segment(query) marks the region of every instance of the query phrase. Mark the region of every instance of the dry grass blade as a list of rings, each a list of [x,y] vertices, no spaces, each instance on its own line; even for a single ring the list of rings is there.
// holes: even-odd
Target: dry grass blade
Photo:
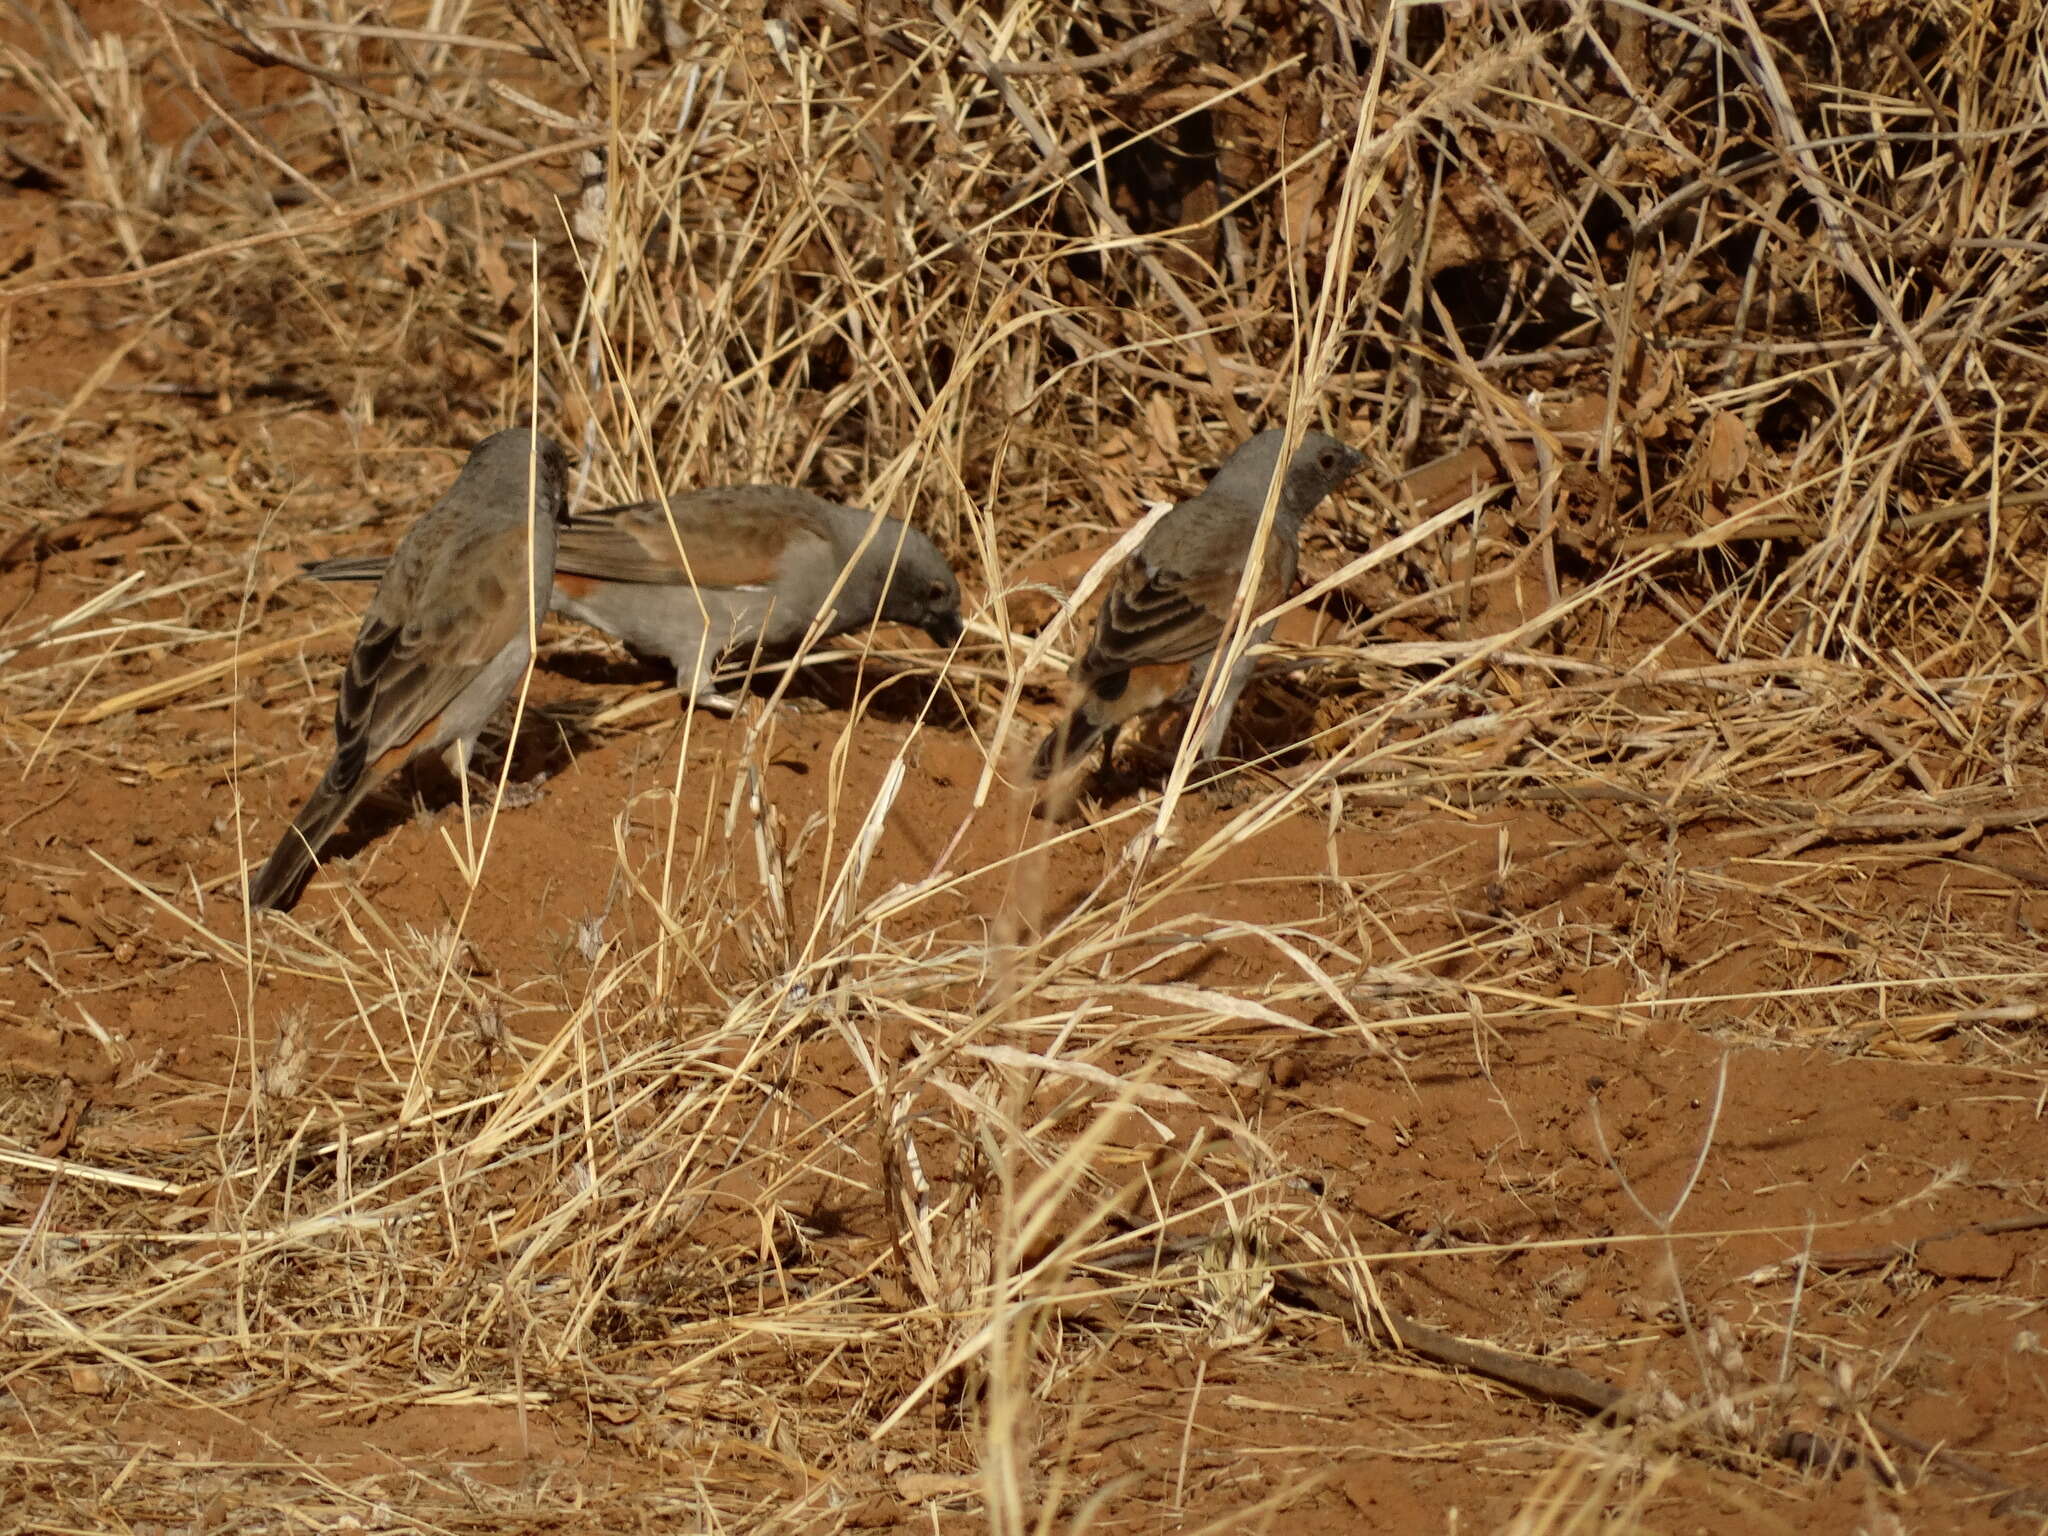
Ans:
[[[15,9],[0,25],[1,197],[0,738],[14,770],[0,883],[0,1451],[17,1520],[61,1529],[384,1525],[765,1531],[1429,1528],[1554,1531],[1958,1524],[2047,1480],[2034,1375],[2048,896],[2048,467],[2035,418],[2048,370],[2048,120],[2035,67],[2048,7],[1401,6],[1253,1],[749,6],[128,7]],[[969,634],[950,655],[889,626],[725,664],[735,717],[695,710],[594,631],[550,623],[495,779],[541,798],[469,807],[427,773],[363,809],[291,917],[240,910],[241,853],[272,838],[327,750],[334,654],[360,596],[297,580],[300,558],[390,545],[484,433],[529,417],[575,449],[579,509],[712,484],[788,483],[915,523],[958,564]],[[1253,430],[1283,423],[1357,444],[1370,467],[1309,524],[1300,592],[1235,624],[1229,659],[1275,617],[1214,782],[1194,772],[1208,704],[1128,730],[1060,822],[1020,774],[1099,589],[1150,523]],[[1633,1423],[1594,1432],[1458,1373],[1512,1358],[1518,1392],[1598,1410],[1627,1382]],[[1831,1475],[1784,1448],[1854,1450]]]

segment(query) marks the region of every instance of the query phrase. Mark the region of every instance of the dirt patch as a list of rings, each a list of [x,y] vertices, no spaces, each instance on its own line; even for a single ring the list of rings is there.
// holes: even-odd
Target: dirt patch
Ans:
[[[0,819],[0,1445],[23,1518],[51,1526],[847,1530],[1094,1529],[2011,1530],[2042,1517],[2043,1061],[2048,795],[2033,432],[2032,185],[2024,91],[1976,89],[1982,21],[1921,18],[1889,43],[1821,56],[1790,21],[1401,11],[1388,22],[1256,5],[944,23],[915,7],[605,17],[576,10],[286,26],[110,5],[4,24],[11,164],[0,164],[0,734],[19,789]],[[894,628],[846,637],[788,687],[757,678],[734,720],[682,712],[665,672],[566,622],[549,625],[509,758],[535,802],[499,812],[422,770],[362,807],[293,914],[251,919],[239,889],[326,763],[334,687],[365,593],[302,582],[301,560],[394,543],[483,432],[530,414],[578,450],[578,507],[689,485],[772,478],[913,519],[959,563],[975,627],[956,656]],[[1213,785],[1176,776],[1171,729],[1121,741],[1071,822],[1036,816],[1021,764],[1059,707],[1069,594],[1111,538],[1283,411],[1297,379],[1310,415],[1373,459],[1308,532],[1304,586]]]

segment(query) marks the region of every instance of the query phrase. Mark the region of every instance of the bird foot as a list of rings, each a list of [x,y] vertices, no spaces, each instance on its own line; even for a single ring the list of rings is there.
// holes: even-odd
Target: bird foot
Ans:
[[[507,782],[499,802],[501,810],[519,810],[536,803],[544,797],[548,775],[544,772],[528,780]],[[497,780],[472,773],[469,777],[469,786],[473,802],[487,805],[498,792]]]
[[[743,695],[729,694],[707,689],[691,698],[689,707],[725,718],[735,718],[741,710]],[[823,702],[805,694],[793,697],[785,697],[774,707],[777,716],[791,716],[823,712],[830,707]]]
[[[737,714],[740,701],[736,696],[721,692],[708,688],[690,697],[689,708],[726,718],[732,718]]]
[[[1207,781],[1200,785],[1198,791],[1206,801],[1222,810],[1240,809],[1258,798],[1257,788],[1243,776],[1231,776]]]

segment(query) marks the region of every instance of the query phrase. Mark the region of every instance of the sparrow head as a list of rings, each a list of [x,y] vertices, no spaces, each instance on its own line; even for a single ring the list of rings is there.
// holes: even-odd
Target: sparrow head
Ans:
[[[1320,501],[1361,466],[1364,455],[1320,431],[1305,434],[1288,463],[1280,510],[1296,519],[1304,519]],[[1223,496],[1252,507],[1261,506],[1277,468],[1285,437],[1282,429],[1264,430],[1243,444],[1217,472],[1206,494]]]
[[[890,519],[878,529],[864,558],[886,582],[878,608],[879,619],[921,628],[937,645],[951,647],[964,633],[957,580],[949,564],[925,533]]]
[[[461,473],[461,481],[481,481],[490,489],[523,500],[527,490],[529,466],[534,476],[534,503],[537,513],[558,523],[568,520],[567,453],[554,438],[527,428],[513,428],[490,435],[476,446]]]
[[[1311,431],[1304,436],[1289,463],[1286,494],[1290,502],[1298,501],[1304,513],[1358,470],[1365,457],[1357,450],[1321,432]]]

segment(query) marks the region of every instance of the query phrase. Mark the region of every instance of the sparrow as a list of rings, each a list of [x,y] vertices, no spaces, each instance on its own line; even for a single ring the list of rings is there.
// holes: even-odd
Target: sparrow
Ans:
[[[1158,705],[1192,703],[1225,632],[1285,441],[1278,428],[1253,436],[1224,463],[1201,493],[1167,510],[1115,573],[1087,648],[1070,671],[1076,694],[1068,716],[1039,743],[1030,771],[1040,780],[1084,759],[1113,727]],[[1253,610],[1268,610],[1285,596],[1297,575],[1301,526],[1326,495],[1359,468],[1363,455],[1328,435],[1310,431],[1289,459],[1268,537]],[[1213,758],[1253,665],[1248,650],[1219,690],[1216,713],[1202,744],[1201,759]],[[1271,620],[1251,631],[1251,644],[1264,643],[1274,627]]]
[[[839,505],[799,489],[749,485],[706,489],[674,496],[576,515],[561,534],[551,600],[553,610],[611,634],[636,651],[664,658],[675,668],[682,692],[697,706],[729,714],[736,702],[713,686],[714,665],[723,654],[744,651],[791,653],[820,618],[819,640],[883,620],[919,627],[939,646],[953,646],[964,632],[955,573],[928,537],[905,523]],[[321,580],[365,579],[382,571],[382,556],[358,556],[311,563],[305,572]]]
[[[475,447],[448,493],[410,529],[389,559],[354,641],[336,701],[334,756],[311,796],[248,887],[252,907],[284,909],[297,899],[326,840],[375,786],[417,754],[445,750],[451,771],[464,776],[482,728],[518,683],[529,662],[554,570],[558,526],[566,510],[565,453],[555,441],[528,429],[498,432]]]

